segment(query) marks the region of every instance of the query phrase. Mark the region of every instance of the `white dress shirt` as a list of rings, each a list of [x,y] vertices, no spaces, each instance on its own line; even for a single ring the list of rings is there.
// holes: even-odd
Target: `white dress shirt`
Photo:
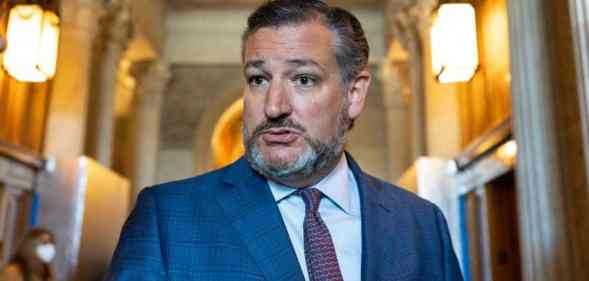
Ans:
[[[361,281],[361,259],[362,245],[361,222],[361,211],[358,187],[353,174],[349,168],[344,154],[336,167],[324,179],[312,186],[322,192],[323,196],[320,202],[319,213],[329,230],[335,249],[342,276],[345,281]],[[268,180],[271,191],[277,204],[304,276],[305,280],[309,281],[304,249],[304,236],[303,225],[305,213],[305,205],[301,197],[293,194],[297,189],[285,186],[275,182]]]

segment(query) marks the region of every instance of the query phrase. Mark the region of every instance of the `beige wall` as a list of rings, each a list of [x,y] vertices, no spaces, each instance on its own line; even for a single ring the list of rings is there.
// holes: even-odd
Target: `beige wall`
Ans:
[[[164,54],[165,59],[170,63],[213,64],[240,64],[241,33],[244,29],[250,9],[237,9],[235,10],[210,10],[174,11],[169,13],[166,27],[167,35]],[[365,30],[371,49],[371,62],[378,62],[384,55],[385,50],[384,33],[384,18],[381,10],[353,10],[352,12],[357,15]]]
[[[431,51],[429,38],[424,38],[424,67],[426,86],[426,136],[427,140],[428,156],[450,159],[457,155],[461,149],[461,132],[459,111],[458,96],[461,90],[459,85],[453,84],[441,84],[437,82],[431,68]]]

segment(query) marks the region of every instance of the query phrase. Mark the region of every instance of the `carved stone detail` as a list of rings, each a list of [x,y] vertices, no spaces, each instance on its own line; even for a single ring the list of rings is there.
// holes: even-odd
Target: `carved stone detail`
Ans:
[[[405,86],[399,89],[407,88],[411,90],[405,92],[410,93],[409,102],[411,109],[411,146],[413,160],[427,153],[426,136],[426,118],[425,85],[423,59],[423,44],[428,41],[423,39],[428,33],[430,22],[431,11],[438,2],[435,0],[417,0],[391,1],[387,2],[386,9],[387,27],[390,46],[400,46],[408,54],[406,63],[409,65],[405,69],[401,69],[397,66],[397,74],[402,73],[406,73],[407,79],[399,82]],[[399,78],[403,75],[396,75]],[[399,91],[401,94],[405,91]]]
[[[101,18],[101,23],[104,27],[104,28],[101,40],[104,40],[106,46],[110,48],[116,48],[122,50],[126,49],[127,45],[133,34],[133,25],[128,3],[124,0],[109,0],[105,5],[106,12],[104,17]]]
[[[109,0],[104,3],[104,15],[100,18],[101,32],[95,42],[95,61],[98,68],[94,76],[94,85],[95,95],[93,98],[97,105],[95,109],[90,109],[93,113],[95,120],[89,120],[95,124],[95,129],[90,134],[88,146],[92,157],[106,167],[110,167],[112,159],[112,155],[114,138],[114,114],[117,76],[121,59],[125,51],[132,36],[133,28],[129,6],[126,0]]]
[[[130,70],[131,75],[134,76],[136,88],[136,98],[150,102],[147,104],[157,103],[156,100],[162,95],[166,88],[171,77],[171,73],[167,64],[157,61],[146,61],[134,63]]]

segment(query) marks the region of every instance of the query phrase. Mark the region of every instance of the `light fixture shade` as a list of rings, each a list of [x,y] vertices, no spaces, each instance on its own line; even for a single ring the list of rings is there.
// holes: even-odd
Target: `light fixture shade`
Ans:
[[[59,19],[56,14],[50,11],[44,11],[40,5],[18,5],[13,7],[10,11],[7,29],[7,48],[4,55],[4,67],[9,74],[16,79],[23,82],[43,82],[54,76],[56,61],[59,36]]]
[[[432,68],[438,79],[441,83],[465,82],[470,80],[476,71],[478,64],[478,57],[476,27],[476,20],[474,8],[469,4],[442,4],[439,9],[437,16],[431,29]]]
[[[43,30],[41,37],[41,46],[39,49],[39,68],[49,79],[55,76],[58,50],[60,33],[60,19],[54,12],[46,10],[44,13]]]

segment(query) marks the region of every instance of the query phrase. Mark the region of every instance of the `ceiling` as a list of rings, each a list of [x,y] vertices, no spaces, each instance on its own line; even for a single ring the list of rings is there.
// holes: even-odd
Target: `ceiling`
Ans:
[[[255,7],[267,1],[263,0],[167,0],[168,6],[173,10],[202,9],[214,9],[237,8],[242,8]],[[377,8],[382,6],[383,0],[332,0],[327,2],[332,5],[336,6],[340,6],[348,8]]]

